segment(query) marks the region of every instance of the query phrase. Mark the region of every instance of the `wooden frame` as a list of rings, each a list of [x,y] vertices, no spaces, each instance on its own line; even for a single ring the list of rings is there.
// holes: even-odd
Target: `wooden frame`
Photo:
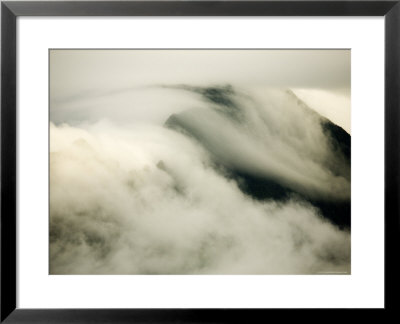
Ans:
[[[395,1],[146,1],[124,1],[120,2],[104,1],[83,2],[69,1],[28,1],[3,1],[1,7],[1,204],[1,322],[16,323],[44,322],[49,323],[77,323],[96,322],[109,323],[148,322],[241,322],[266,316],[267,312],[278,313],[281,317],[284,310],[242,310],[238,309],[230,310],[217,309],[213,310],[168,309],[103,309],[99,310],[55,309],[16,309],[16,134],[16,17],[21,16],[385,16],[385,22],[385,309],[368,312],[368,317],[386,314],[396,310],[395,294],[399,288],[398,269],[395,264],[398,256],[399,238],[399,208],[400,96],[400,0]],[[321,310],[293,310],[300,316],[310,316],[310,311],[321,313]],[[331,314],[334,310],[324,310]]]

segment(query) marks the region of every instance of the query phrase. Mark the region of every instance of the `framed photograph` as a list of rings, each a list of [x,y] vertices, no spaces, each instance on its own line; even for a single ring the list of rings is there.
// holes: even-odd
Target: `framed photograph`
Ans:
[[[311,312],[329,312],[335,317],[339,310],[368,310],[368,317],[385,315],[396,310],[394,293],[400,287],[395,265],[399,243],[399,111],[400,3],[394,1],[57,1],[2,1],[1,9],[1,321],[7,323],[52,322],[56,323],[241,322],[275,312],[282,314],[289,310],[309,318]]]

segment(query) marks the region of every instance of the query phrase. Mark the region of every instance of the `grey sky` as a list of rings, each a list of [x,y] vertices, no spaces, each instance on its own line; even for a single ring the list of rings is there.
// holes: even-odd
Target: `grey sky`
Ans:
[[[341,89],[348,91],[350,87],[350,50],[345,50],[51,50],[50,68],[52,87],[52,95],[57,96],[69,95],[86,90],[102,88],[112,89],[120,87],[159,83],[224,83],[229,82],[240,85],[312,88],[319,88],[335,90]]]
[[[50,73],[52,109],[57,109],[56,103],[62,101],[72,101],[92,96],[96,96],[141,86],[184,83],[196,85],[225,84],[229,83],[236,86],[257,89],[276,87],[302,90],[299,96],[313,108],[350,132],[350,97],[351,73],[350,50],[50,50]]]

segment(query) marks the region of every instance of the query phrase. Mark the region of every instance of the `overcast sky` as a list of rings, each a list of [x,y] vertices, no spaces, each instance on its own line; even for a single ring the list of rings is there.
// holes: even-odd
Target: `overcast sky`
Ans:
[[[218,85],[231,84],[235,86],[260,90],[267,88],[290,88],[311,107],[337,124],[350,133],[350,99],[351,73],[350,50],[51,50],[50,55],[51,109],[57,109],[56,103],[77,100],[88,97],[93,97],[116,91],[128,90],[134,87],[165,84]]]

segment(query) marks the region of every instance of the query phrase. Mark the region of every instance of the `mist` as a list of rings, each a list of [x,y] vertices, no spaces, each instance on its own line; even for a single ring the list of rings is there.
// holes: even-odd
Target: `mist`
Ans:
[[[117,64],[110,64],[111,53],[95,53],[91,56],[89,51],[55,51],[51,61],[50,136],[50,274],[307,274],[350,273],[350,199],[351,185],[350,162],[350,135],[343,128],[302,99],[303,93],[322,92],[347,96],[348,76],[347,54],[332,51],[316,53],[267,54],[269,70],[273,65],[273,57],[280,57],[279,62],[288,62],[295,57],[308,65],[323,66],[324,70],[302,78],[304,66],[286,70],[281,78],[256,73],[257,67],[265,66],[265,51],[244,53],[218,53],[206,59],[197,51],[186,51],[164,56],[151,51],[136,53],[132,56],[115,51]],[[238,59],[248,64],[229,71]],[[322,82],[322,74],[340,66]],[[158,68],[146,70],[147,64],[155,62]],[[343,101],[338,116],[346,116]],[[110,80],[110,70],[120,77]],[[125,73],[118,70],[125,65],[129,66]],[[133,57],[133,67],[126,62]],[[97,74],[93,72],[96,66],[101,67]],[[167,72],[176,67],[176,74]],[[250,68],[249,58],[255,60]]]

